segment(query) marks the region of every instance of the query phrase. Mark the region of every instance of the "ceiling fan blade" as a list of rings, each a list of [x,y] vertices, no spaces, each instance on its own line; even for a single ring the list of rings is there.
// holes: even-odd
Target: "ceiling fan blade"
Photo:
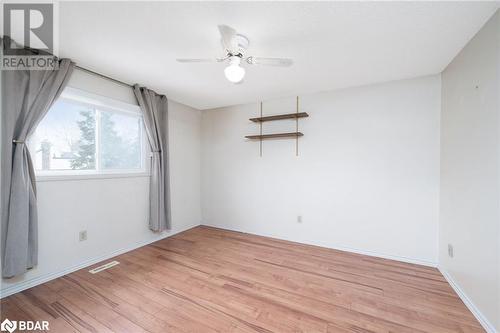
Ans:
[[[218,60],[219,59],[203,58],[179,58],[175,61],[182,63],[208,63],[217,62]]]
[[[234,50],[236,49],[235,42],[236,30],[226,25],[218,25],[218,28],[221,35],[222,44],[226,52],[231,53],[232,53],[238,50]]]
[[[255,57],[251,56],[246,59],[247,63],[251,64],[262,65],[270,66],[287,67],[292,65],[293,64],[293,60],[292,59],[284,58],[275,58]]]

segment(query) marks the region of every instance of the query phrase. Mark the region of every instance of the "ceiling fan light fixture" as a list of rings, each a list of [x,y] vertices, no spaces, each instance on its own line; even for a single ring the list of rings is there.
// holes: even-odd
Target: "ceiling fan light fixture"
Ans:
[[[230,60],[230,64],[229,66],[225,68],[224,73],[226,77],[230,82],[234,83],[238,83],[242,81],[245,75],[245,70],[243,67],[239,66],[240,64],[241,58],[237,56],[232,56]]]
[[[245,75],[245,69],[241,67],[238,65],[229,65],[229,66],[225,68],[224,72],[226,77],[230,82],[234,83],[238,83],[243,80],[243,79]]]

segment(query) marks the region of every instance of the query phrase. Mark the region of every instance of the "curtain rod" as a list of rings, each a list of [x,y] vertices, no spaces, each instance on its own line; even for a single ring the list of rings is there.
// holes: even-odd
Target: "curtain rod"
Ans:
[[[91,70],[77,65],[74,67],[80,70],[103,78],[122,85],[133,88],[133,85],[119,80],[113,78],[97,72]]]
[[[103,78],[119,84],[133,88],[133,85],[113,78],[97,72],[91,70],[77,65],[75,65],[75,68],[94,75],[99,76]],[[32,48],[25,46],[23,46],[24,49],[29,50],[34,53],[37,54],[43,54],[52,55],[38,49]],[[2,36],[1,41],[2,42],[4,38]],[[3,36],[7,37],[12,40],[9,36]],[[1,42],[0,44],[3,48],[3,46]]]

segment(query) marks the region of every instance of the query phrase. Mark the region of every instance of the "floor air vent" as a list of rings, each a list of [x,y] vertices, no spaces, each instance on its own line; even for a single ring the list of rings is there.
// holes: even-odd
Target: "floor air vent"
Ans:
[[[100,266],[93,269],[89,270],[90,273],[95,274],[102,271],[117,265],[120,263],[117,261],[113,261],[111,262],[110,262]]]

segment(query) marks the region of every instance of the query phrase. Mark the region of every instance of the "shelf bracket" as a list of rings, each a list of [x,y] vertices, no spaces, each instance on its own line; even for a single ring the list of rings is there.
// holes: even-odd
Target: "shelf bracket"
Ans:
[[[296,99],[296,112],[297,116],[299,113],[299,96],[297,96]],[[296,140],[296,156],[298,156],[299,155],[298,150],[299,141],[299,137],[297,135]],[[294,119],[296,120],[296,130],[297,134],[299,132],[298,127],[298,116]]]
[[[263,125],[261,121],[260,124],[260,157],[262,157],[262,151],[263,145],[262,140],[263,142],[262,136],[263,132],[262,131],[262,127]],[[263,103],[261,100],[260,105],[260,116],[262,119],[263,115]]]

